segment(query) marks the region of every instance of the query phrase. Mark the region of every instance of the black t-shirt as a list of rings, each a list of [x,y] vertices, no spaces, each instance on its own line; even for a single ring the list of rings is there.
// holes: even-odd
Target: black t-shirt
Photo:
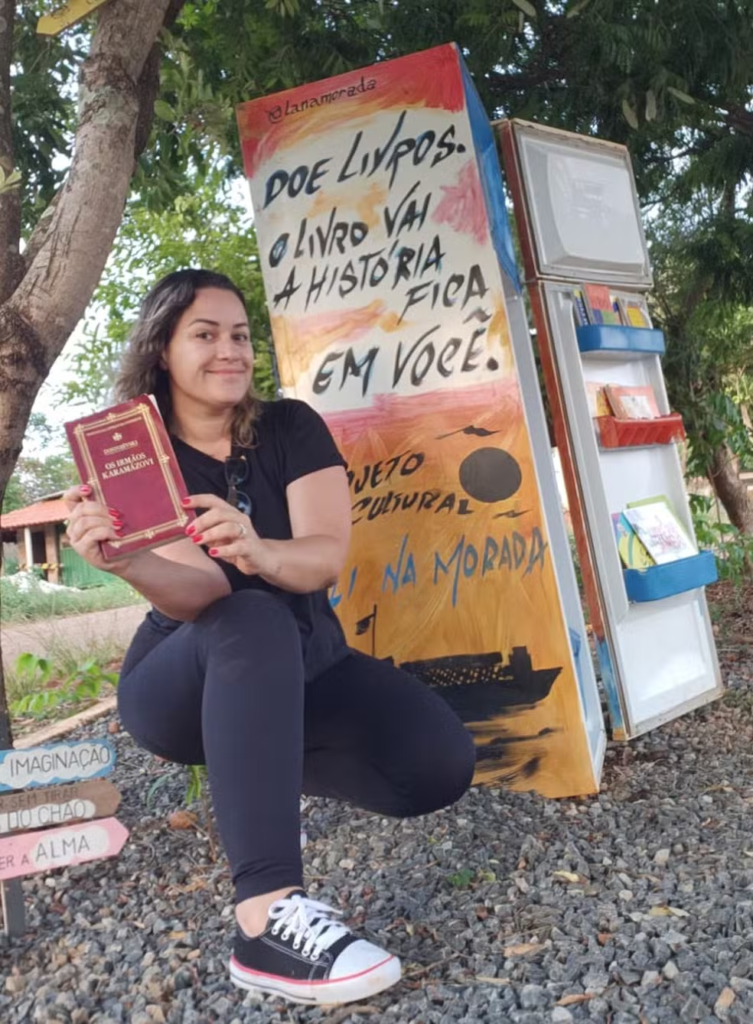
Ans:
[[[233,455],[243,454],[248,461],[249,475],[238,489],[248,494],[252,502],[251,520],[261,538],[280,540],[292,539],[292,534],[285,489],[292,482],[313,472],[333,466],[344,466],[345,462],[322,418],[304,402],[292,398],[262,403],[262,411],[255,425],[255,446],[250,449],[233,448]],[[227,576],[233,591],[249,588],[262,589],[277,595],[290,607],[297,621],[301,635],[306,678],[311,680],[346,654],[346,643],[341,626],[329,603],[326,590],[305,594],[295,594],[281,589],[256,576],[249,576],[221,559],[215,559]],[[176,456],[190,494],[213,493],[224,499],[227,493],[223,461],[214,458],[173,437]]]

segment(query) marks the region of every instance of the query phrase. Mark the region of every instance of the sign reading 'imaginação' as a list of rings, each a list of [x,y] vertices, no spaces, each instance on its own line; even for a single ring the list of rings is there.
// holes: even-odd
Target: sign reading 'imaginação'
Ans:
[[[112,743],[106,739],[95,739],[69,743],[60,743],[44,747],[0,751],[0,792],[48,785],[105,776],[114,768],[116,755]]]

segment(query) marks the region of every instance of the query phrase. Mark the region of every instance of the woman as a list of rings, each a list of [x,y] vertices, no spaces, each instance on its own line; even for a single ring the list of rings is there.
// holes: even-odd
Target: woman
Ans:
[[[140,745],[165,759],[186,764],[206,763],[219,831],[230,862],[236,893],[237,934],[229,972],[235,985],[308,1003],[337,1003],[366,998],[394,984],[401,977],[398,959],[348,930],[331,907],[308,898],[303,888],[299,818],[301,793],[339,798],[382,815],[404,817],[428,813],[458,800],[471,782],[475,758],[471,738],[446,703],[421,682],[394,667],[348,648],[325,591],[342,572],[350,542],[350,502],[344,462],[321,418],[302,401],[259,402],[251,390],[253,356],[243,295],[227,277],[203,270],[183,270],[162,279],[145,299],[115,386],[120,401],[147,392],[156,397],[190,493],[185,506],[198,510],[185,539],[114,562],[103,562],[98,544],[123,532],[119,513],[95,503],[87,486],[69,490],[71,544],[87,561],[128,581],[153,604],[125,657],[118,690],[120,720]]]

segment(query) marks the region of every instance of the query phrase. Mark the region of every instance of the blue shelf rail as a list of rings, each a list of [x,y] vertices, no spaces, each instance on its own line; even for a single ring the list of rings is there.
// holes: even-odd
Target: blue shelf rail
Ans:
[[[665,344],[663,332],[653,328],[638,328],[621,325],[594,325],[577,326],[576,333],[579,350],[583,353],[616,353],[620,352],[651,355],[663,355],[665,351]]]
[[[716,559],[712,551],[702,551],[695,555],[660,565],[652,566],[645,569],[624,569],[624,578],[628,599],[634,602],[645,602],[658,600],[714,583],[718,578]]]

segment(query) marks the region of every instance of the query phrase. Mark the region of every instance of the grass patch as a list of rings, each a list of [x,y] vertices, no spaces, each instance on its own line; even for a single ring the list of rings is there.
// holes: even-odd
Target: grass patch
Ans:
[[[0,617],[3,626],[49,618],[74,615],[123,607],[143,602],[143,598],[128,583],[115,577],[109,585],[82,590],[71,588],[50,588],[43,582],[24,574],[22,580],[17,576],[0,577]]]
[[[89,639],[83,644],[70,643],[63,636],[54,638],[46,644],[47,650],[45,658],[53,666],[52,685],[71,676],[84,664],[92,662],[108,671],[119,666],[125,653],[125,646],[112,638]],[[14,703],[41,690],[39,679],[32,673],[20,670],[17,663],[13,667],[6,669],[4,675],[9,702]]]
[[[44,723],[65,719],[104,698],[115,694],[120,665],[125,652],[122,644],[113,639],[88,640],[84,645],[71,644],[61,637],[47,643],[48,653],[44,658],[29,653],[22,654],[11,669],[5,671],[5,681],[14,732],[18,737]]]

